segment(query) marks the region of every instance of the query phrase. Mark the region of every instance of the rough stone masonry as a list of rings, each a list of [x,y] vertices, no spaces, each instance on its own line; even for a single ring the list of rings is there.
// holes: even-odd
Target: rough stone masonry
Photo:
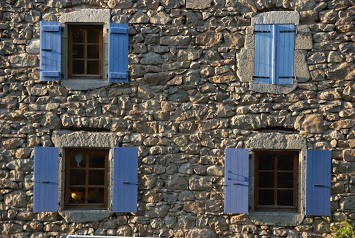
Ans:
[[[120,236],[155,236],[196,238],[259,237],[332,237],[330,228],[347,219],[354,225],[355,219],[355,35],[355,3],[350,0],[121,0],[0,0],[0,237],[65,237],[69,234]],[[227,214],[223,213],[224,183],[224,149],[265,143],[264,138],[280,138],[280,143],[303,142],[307,148],[332,150],[331,201],[332,217],[304,216],[294,224],[281,224],[285,222],[261,222],[247,214]],[[86,141],[88,133],[101,133],[102,145],[116,144],[139,147],[139,161],[138,212],[126,214],[91,211],[61,211],[50,213],[33,213],[33,150],[35,146],[52,146]],[[129,23],[129,84],[91,84],[86,88],[63,81],[39,82],[39,21],[58,21],[71,12],[94,10],[105,11],[110,22]],[[274,11],[290,11],[298,13],[300,26],[306,28],[312,44],[301,53],[310,76],[301,79],[289,93],[265,92],[253,89],[250,82],[242,80],[243,75],[237,73],[249,65],[240,56],[248,44],[253,16]],[[257,134],[267,134],[259,138]]]

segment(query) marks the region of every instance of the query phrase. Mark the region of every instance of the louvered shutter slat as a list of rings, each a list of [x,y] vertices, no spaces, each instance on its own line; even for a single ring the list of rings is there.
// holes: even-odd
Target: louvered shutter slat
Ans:
[[[58,207],[58,157],[59,155],[58,148],[54,147],[35,147],[34,150],[34,199],[33,212],[53,212],[57,211]]]
[[[225,151],[225,174],[224,213],[241,213],[248,214],[248,209],[249,177],[249,155],[247,149],[241,149],[227,148]]]
[[[137,212],[137,207],[138,175],[138,148],[128,148],[124,147],[122,148],[114,148],[114,154],[113,152],[114,162],[114,170],[113,175],[114,179],[113,196],[113,205],[112,210],[115,212]]]
[[[331,184],[331,151],[321,150],[308,150],[306,154],[306,207],[305,211],[306,215],[321,216],[331,216],[330,204]]]
[[[61,28],[59,22],[51,22],[41,21],[40,24],[40,81],[55,81],[60,80],[61,76]]]
[[[128,81],[128,25],[124,24],[110,23],[110,31],[109,54],[109,82],[120,83],[127,83]]]

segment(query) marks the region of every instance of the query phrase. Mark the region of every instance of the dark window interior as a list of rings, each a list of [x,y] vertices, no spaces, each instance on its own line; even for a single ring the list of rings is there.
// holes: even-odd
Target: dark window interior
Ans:
[[[65,179],[66,183],[65,190],[65,195],[66,207],[107,207],[108,179],[108,149],[66,149],[65,157],[66,169],[65,173],[66,175]]]
[[[297,198],[298,176],[298,151],[256,151],[255,154],[255,208],[258,210],[281,209],[288,209],[292,210],[297,209]]]
[[[103,32],[103,27],[99,25],[68,25],[68,59],[69,77],[73,78],[77,77],[84,78],[102,77],[102,47],[103,37],[102,30]]]

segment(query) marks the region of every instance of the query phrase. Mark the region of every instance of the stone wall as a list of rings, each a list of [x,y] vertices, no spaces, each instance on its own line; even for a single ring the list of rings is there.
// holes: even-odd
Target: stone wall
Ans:
[[[350,0],[274,0],[270,1],[234,0],[60,0],[1,0],[0,5],[0,183],[0,237],[64,237],[68,234],[157,236],[161,234],[167,237],[330,237],[330,227],[346,219],[355,222],[355,90],[354,51],[355,47],[354,2]],[[224,149],[228,147],[243,147],[249,137],[263,131],[296,134],[306,139],[307,148],[332,149],[332,217],[305,217],[299,224],[291,226],[257,224],[246,215],[223,214]],[[61,131],[77,132],[81,130],[114,134],[119,145],[139,147],[139,212],[135,214],[106,214],[94,221],[86,221],[80,214],[73,218],[62,213],[33,213],[33,146],[53,146],[55,134]],[[57,21],[63,13],[87,8],[109,9],[112,22],[129,23],[130,42],[129,65],[130,82],[126,84],[115,84],[91,90],[77,90],[64,87],[61,82],[39,83],[39,20]],[[251,91],[248,82],[242,82],[236,72],[243,64],[236,57],[244,47],[247,27],[251,26],[251,18],[258,13],[283,10],[299,12],[300,24],[310,29],[313,47],[305,55],[310,77],[301,81],[292,92],[285,94],[262,93]]]

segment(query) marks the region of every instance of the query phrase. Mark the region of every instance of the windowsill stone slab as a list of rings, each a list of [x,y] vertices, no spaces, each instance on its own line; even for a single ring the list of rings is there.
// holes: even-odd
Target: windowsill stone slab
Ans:
[[[59,213],[64,219],[67,223],[71,223],[73,222],[80,223],[91,222],[100,221],[105,219],[108,218],[113,215],[113,212],[105,210],[66,210],[64,211],[59,211]]]
[[[272,211],[268,212],[254,212],[249,214],[249,219],[257,225],[266,225],[285,226],[294,226],[299,224],[303,221],[304,217],[304,214],[299,213],[295,212],[275,212]]]

